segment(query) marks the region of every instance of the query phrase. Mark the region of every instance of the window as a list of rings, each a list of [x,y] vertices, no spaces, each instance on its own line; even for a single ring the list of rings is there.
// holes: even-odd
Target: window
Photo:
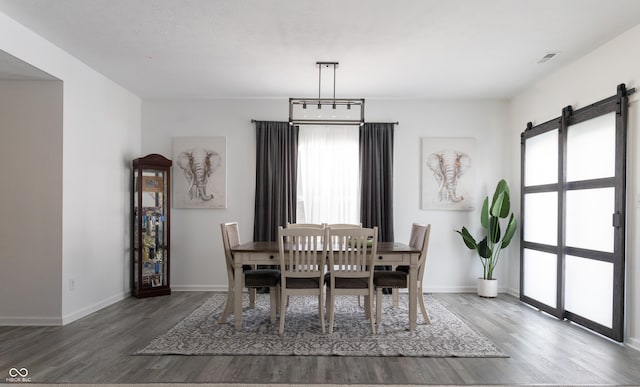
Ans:
[[[297,223],[360,223],[360,212],[359,133],[359,126],[300,126],[298,144],[297,189]]]

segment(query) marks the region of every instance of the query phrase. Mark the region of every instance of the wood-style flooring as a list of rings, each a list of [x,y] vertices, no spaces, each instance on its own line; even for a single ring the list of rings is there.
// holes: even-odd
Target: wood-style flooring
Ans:
[[[507,358],[423,358],[401,357],[315,357],[293,356],[130,356],[155,337],[165,332],[198,307],[211,295],[206,292],[175,292],[169,296],[142,299],[128,298],[64,327],[0,327],[0,383],[4,383],[11,368],[27,368],[32,383],[212,383],[375,384],[491,384],[514,385],[519,384],[586,385],[640,385],[640,352],[608,340],[568,322],[560,321],[520,303],[517,298],[501,294],[497,299],[485,299],[472,294],[434,294],[436,299],[465,320],[471,327],[485,335],[511,357]]]

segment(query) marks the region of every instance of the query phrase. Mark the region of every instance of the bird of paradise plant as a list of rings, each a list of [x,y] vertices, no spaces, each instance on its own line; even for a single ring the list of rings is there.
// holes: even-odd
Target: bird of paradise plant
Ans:
[[[483,279],[490,280],[494,279],[494,270],[499,260],[501,251],[509,245],[515,233],[517,226],[517,222],[512,212],[509,216],[510,208],[510,201],[509,188],[505,180],[503,179],[498,183],[489,207],[489,197],[487,196],[484,201],[481,213],[481,224],[486,233],[483,239],[477,242],[466,227],[454,231],[460,234],[466,246],[472,250],[476,250],[483,265]],[[501,219],[507,219],[504,231],[502,233]]]

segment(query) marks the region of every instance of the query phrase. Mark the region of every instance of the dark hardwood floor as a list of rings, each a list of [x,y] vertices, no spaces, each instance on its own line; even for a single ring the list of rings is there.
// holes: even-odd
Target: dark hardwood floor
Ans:
[[[196,383],[207,382],[230,383],[288,383],[301,384],[320,383],[365,384],[467,384],[640,385],[640,352],[593,334],[571,323],[560,321],[526,306],[515,297],[502,295],[495,299],[485,299],[472,294],[434,294],[435,298],[509,354],[510,358],[441,358],[373,357],[235,356],[133,356],[129,354],[145,346],[150,340],[166,331],[202,304],[210,294],[205,292],[175,292],[170,296],[142,299],[129,298],[64,327],[0,327],[0,383],[4,382],[11,368],[27,367],[32,383]]]

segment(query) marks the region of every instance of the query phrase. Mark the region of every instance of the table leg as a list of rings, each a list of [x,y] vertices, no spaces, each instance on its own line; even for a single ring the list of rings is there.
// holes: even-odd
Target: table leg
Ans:
[[[242,310],[243,278],[242,259],[241,254],[236,254],[236,258],[234,262],[234,324],[236,329],[241,329],[242,325]]]
[[[417,266],[418,256],[416,255],[412,255],[410,263],[409,278],[409,327],[410,331],[414,331],[416,327],[417,317],[417,280],[418,264]]]

